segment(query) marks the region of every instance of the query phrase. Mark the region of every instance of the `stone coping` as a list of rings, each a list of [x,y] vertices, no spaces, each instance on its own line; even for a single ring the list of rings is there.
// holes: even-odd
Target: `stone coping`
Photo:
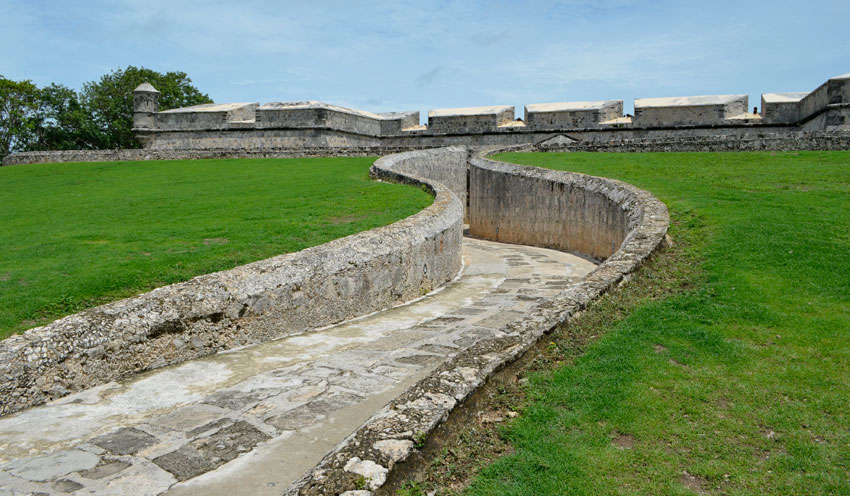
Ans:
[[[491,375],[523,354],[547,332],[576,315],[590,302],[622,281],[652,255],[664,242],[669,222],[667,207],[649,193],[620,181],[496,162],[486,158],[487,152],[482,152],[471,160],[471,166],[519,177],[544,178],[552,181],[554,194],[568,186],[590,185],[624,209],[629,226],[629,231],[619,249],[588,276],[553,297],[545,298],[521,319],[502,328],[505,336],[480,342],[446,361],[433,372],[387,405],[322,460],[317,466],[289,488],[285,495],[313,495],[336,494],[366,496],[381,487],[394,466],[407,458],[418,443],[448,417],[449,413],[485,383]],[[513,147],[494,151],[526,149]]]
[[[382,179],[402,181],[425,189],[435,197],[432,205],[409,217],[383,227],[345,237],[294,253],[281,255],[228,270],[205,275],[71,315],[0,341],[0,416],[84,389],[148,370],[248,344],[258,343],[338,322],[412,300],[454,278],[460,269],[463,207],[459,199],[444,185],[409,174],[386,174]],[[422,151],[383,159],[383,163],[420,158]]]
[[[228,112],[234,110],[249,108],[258,106],[260,104],[256,102],[237,102],[233,103],[228,103],[218,104],[214,103],[208,104],[204,104],[161,111],[157,113],[163,114],[167,113],[171,114],[199,112]]]
[[[327,110],[379,120],[384,120],[393,117],[388,117],[375,113],[363,110],[349,108],[318,101],[303,101],[301,102],[270,102],[262,105],[257,109],[261,111],[272,110],[303,110],[320,109]]]
[[[526,112],[553,112],[576,111],[580,111],[599,110],[611,106],[621,105],[623,101],[613,100],[601,100],[597,101],[556,102],[550,103],[529,104],[525,106]]]
[[[497,115],[507,111],[513,111],[515,107],[509,106],[483,106],[479,107],[448,108],[440,109],[436,109],[428,111],[428,117],[444,117],[467,116],[492,115]]]
[[[766,93],[761,95],[763,102],[768,103],[794,103],[798,102],[808,95],[808,92],[784,92],[782,93]]]
[[[671,107],[690,106],[721,105],[744,99],[749,95],[738,94],[736,95],[713,95],[691,96],[671,97],[641,98],[635,99],[634,104],[635,108]]]
[[[146,82],[144,82],[134,89],[134,94],[135,92],[154,93],[159,94],[160,92],[153,87],[150,83]]]
[[[392,112],[384,112],[376,114],[380,117],[385,120],[395,120],[410,117],[415,115],[418,120],[419,111],[396,111]]]

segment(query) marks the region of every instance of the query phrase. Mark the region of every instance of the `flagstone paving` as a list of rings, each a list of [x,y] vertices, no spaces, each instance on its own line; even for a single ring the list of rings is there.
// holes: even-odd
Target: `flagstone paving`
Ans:
[[[485,338],[500,337],[504,326],[523,317],[523,313],[543,298],[557,294],[595,268],[594,263],[566,253],[527,246],[510,245],[465,238],[463,247],[464,269],[458,278],[444,287],[409,304],[303,334],[233,350],[138,375],[130,380],[105,384],[26,411],[0,418],[0,494],[116,494],[152,495],[279,494],[392,399],[424,377],[447,358]]]

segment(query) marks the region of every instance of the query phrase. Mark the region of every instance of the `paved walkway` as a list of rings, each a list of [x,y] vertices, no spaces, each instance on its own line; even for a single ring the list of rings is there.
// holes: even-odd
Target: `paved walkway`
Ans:
[[[384,405],[435,368],[444,359],[484,338],[499,336],[503,326],[519,318],[541,297],[554,295],[596,267],[581,258],[551,250],[464,239],[464,269],[459,279],[415,302],[316,331],[227,352],[142,374],[126,381],[99,386],[23,412],[0,418],[0,494],[78,494],[189,495],[279,494]]]

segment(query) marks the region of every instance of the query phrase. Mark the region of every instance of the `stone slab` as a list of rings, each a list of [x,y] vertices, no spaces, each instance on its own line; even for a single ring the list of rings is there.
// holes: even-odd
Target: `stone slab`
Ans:
[[[157,438],[147,433],[131,427],[124,427],[105,435],[95,438],[89,442],[104,449],[115,455],[130,455],[135,454],[144,449],[154,445],[158,442]]]
[[[700,96],[660,97],[652,98],[639,98],[634,100],[635,108],[642,107],[666,107],[689,106],[722,105],[734,102],[746,97],[748,95],[702,95]]]
[[[507,111],[513,112],[514,107],[510,106],[481,106],[479,107],[472,107],[452,108],[436,109],[428,111],[428,117],[445,117],[466,116],[499,115]]]
[[[166,113],[170,114],[204,112],[228,112],[258,105],[256,102],[235,102],[233,103],[221,103],[203,104],[160,111],[161,114]]]
[[[768,103],[791,103],[798,102],[809,94],[806,92],[786,92],[784,93],[768,93],[762,94],[762,101]]]
[[[94,468],[100,460],[97,455],[77,449],[62,451],[47,455],[15,460],[3,467],[16,477],[32,481],[49,481],[76,471],[89,470]],[[37,425],[32,427],[37,430]]]

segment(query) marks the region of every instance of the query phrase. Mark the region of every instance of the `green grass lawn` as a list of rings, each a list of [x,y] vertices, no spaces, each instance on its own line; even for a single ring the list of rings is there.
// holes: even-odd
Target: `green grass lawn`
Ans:
[[[763,494],[802,495],[850,494],[850,152],[765,153],[570,154],[502,154],[499,160],[621,179],[651,191],[671,208],[673,247],[658,255],[628,285],[596,301],[581,318],[553,333],[530,368],[527,384],[506,401],[521,414],[500,428],[506,447],[492,442],[491,453],[509,453],[488,466],[468,468],[475,460],[496,458],[479,446],[464,455],[463,435],[431,462],[430,479],[412,481],[398,494],[418,494],[439,487],[437,494],[454,494],[463,475],[445,478],[445,471],[466,471],[465,495]]]
[[[367,174],[373,158],[308,158],[300,159],[243,159],[102,163],[46,164],[0,168],[0,338],[80,310],[203,274],[294,251],[396,221],[429,206],[433,198],[416,188],[370,181]]]

